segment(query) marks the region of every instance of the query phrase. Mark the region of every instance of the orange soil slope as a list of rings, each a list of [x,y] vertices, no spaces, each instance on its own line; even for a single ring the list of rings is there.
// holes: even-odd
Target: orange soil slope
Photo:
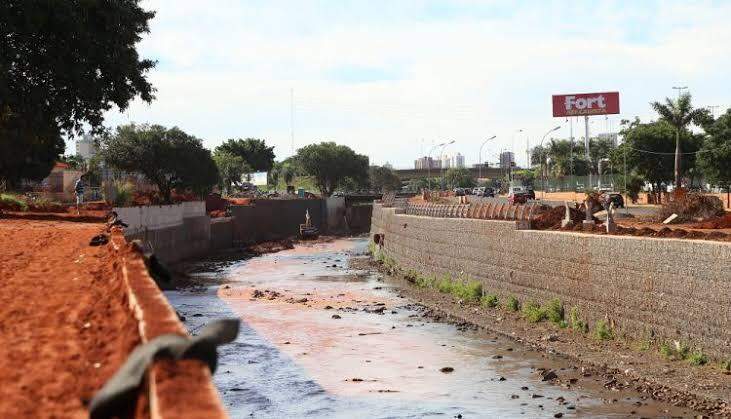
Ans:
[[[130,314],[124,284],[114,277],[115,263],[111,263],[112,251],[108,246],[89,247],[89,239],[101,231],[103,224],[21,219],[1,219],[0,224],[0,417],[88,417],[87,405],[94,393],[116,370],[139,340],[138,324]]]

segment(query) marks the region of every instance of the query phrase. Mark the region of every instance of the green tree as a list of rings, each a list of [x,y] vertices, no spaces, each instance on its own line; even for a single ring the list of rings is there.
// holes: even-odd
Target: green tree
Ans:
[[[62,136],[78,134],[87,123],[96,132],[102,131],[103,114],[114,105],[123,111],[136,95],[148,103],[152,100],[153,89],[146,79],[146,73],[156,64],[152,61],[139,58],[136,47],[154,14],[141,8],[138,0],[114,1],[70,1],[7,0],[0,3],[0,129],[0,179],[13,184],[20,179],[39,180],[46,176],[65,147]]]
[[[693,109],[690,94],[685,94],[680,96],[677,100],[666,99],[665,103],[655,102],[651,103],[652,107],[660,116],[662,120],[670,124],[675,131],[674,176],[675,188],[681,188],[681,136],[686,133],[687,129],[690,124],[694,124],[700,126],[708,124],[711,117],[708,109]]]
[[[473,187],[477,184],[474,178],[469,170],[465,168],[449,168],[445,173],[445,180],[450,189],[458,187],[460,188]]]
[[[624,139],[623,143],[609,154],[614,168],[624,167],[626,161],[627,170],[653,185],[655,191],[661,191],[661,184],[670,181],[674,175],[674,149],[673,140],[676,134],[675,128],[664,120],[648,123],[642,123],[637,118],[633,122],[625,121],[624,127],[621,132]],[[680,137],[681,147],[689,153],[698,151],[701,141],[701,136],[684,131]],[[685,154],[686,163],[685,168],[686,172],[694,167],[695,158],[694,154]]]
[[[275,155],[273,151],[274,147],[268,147],[264,140],[252,138],[240,139],[229,139],[215,149],[216,152],[227,152],[242,158],[253,172],[267,172],[273,168]]]
[[[397,191],[401,189],[401,180],[393,169],[385,166],[371,166],[369,170],[369,179],[372,190],[383,192],[390,191]]]
[[[172,190],[190,190],[201,196],[211,189],[219,180],[218,170],[209,150],[203,148],[201,141],[176,127],[169,129],[159,125],[137,125],[131,124],[118,127],[115,135],[109,136],[103,140],[101,152],[106,163],[110,166],[122,171],[140,173],[157,186],[164,203],[170,203]]]
[[[237,186],[241,183],[243,176],[253,171],[251,169],[241,156],[217,149],[213,154],[213,159],[219,172],[222,188],[226,193],[230,193],[232,189],[232,185]]]
[[[329,196],[348,178],[357,185],[365,185],[368,180],[368,157],[356,153],[348,147],[331,142],[322,142],[318,144],[311,144],[298,150],[294,158],[299,173],[314,177],[316,185],[324,196]]]
[[[698,156],[698,164],[706,180],[710,183],[717,186],[726,188],[727,192],[727,205],[731,205],[731,109],[730,109],[707,128],[708,137],[705,140]]]

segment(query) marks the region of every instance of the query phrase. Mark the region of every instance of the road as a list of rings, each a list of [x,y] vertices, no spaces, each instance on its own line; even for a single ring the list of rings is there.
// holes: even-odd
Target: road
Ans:
[[[341,239],[330,243],[301,246],[282,252],[224,264],[199,264],[196,276],[226,283],[193,290],[167,292],[168,299],[186,319],[186,324],[192,332],[215,317],[238,316],[244,323],[237,342],[221,349],[220,365],[214,380],[232,417],[380,418],[437,416],[442,417],[612,417],[674,415],[689,415],[684,410],[657,403],[633,391],[611,391],[589,378],[583,378],[580,369],[563,359],[532,351],[511,340],[483,331],[431,320],[423,308],[400,295],[398,289],[377,273],[353,268],[351,256],[365,252],[365,239]],[[576,377],[576,383],[565,387],[541,379],[539,368],[553,370],[563,377]]]

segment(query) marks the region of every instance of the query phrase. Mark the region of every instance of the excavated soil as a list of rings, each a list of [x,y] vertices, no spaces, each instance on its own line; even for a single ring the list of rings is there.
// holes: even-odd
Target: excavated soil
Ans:
[[[121,281],[116,280],[111,250],[106,247],[89,247],[89,240],[103,229],[102,223],[69,222],[65,213],[63,218],[38,220],[28,216],[0,220],[0,320],[0,417],[88,417],[87,406],[92,396],[119,367],[139,340],[136,322],[129,313],[127,297]]]

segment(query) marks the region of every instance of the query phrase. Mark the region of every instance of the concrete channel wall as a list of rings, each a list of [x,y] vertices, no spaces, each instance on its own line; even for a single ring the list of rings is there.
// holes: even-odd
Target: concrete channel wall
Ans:
[[[226,418],[227,416],[211,378],[211,374],[206,364],[201,361],[192,359],[176,361],[158,359],[149,369],[138,396],[136,417],[165,418]],[[188,336],[187,331],[148,272],[142,256],[129,245],[121,233],[113,231],[110,243],[113,259],[110,263],[114,268],[114,279],[122,283],[129,308],[129,315],[136,320],[141,341],[145,343],[161,335],[170,334]]]
[[[567,308],[578,306],[582,317],[593,325],[598,320],[608,319],[618,333],[639,339],[654,337],[684,341],[713,355],[727,357],[731,354],[731,269],[731,244],[710,241],[599,235],[552,231],[516,230],[514,222],[471,219],[455,219],[405,215],[395,208],[386,208],[374,203],[371,232],[385,234],[385,252],[401,266],[427,274],[451,273],[455,278],[461,274],[482,281],[485,292],[496,293],[502,297],[514,295],[522,302],[530,300],[542,303],[554,298],[560,298]]]

